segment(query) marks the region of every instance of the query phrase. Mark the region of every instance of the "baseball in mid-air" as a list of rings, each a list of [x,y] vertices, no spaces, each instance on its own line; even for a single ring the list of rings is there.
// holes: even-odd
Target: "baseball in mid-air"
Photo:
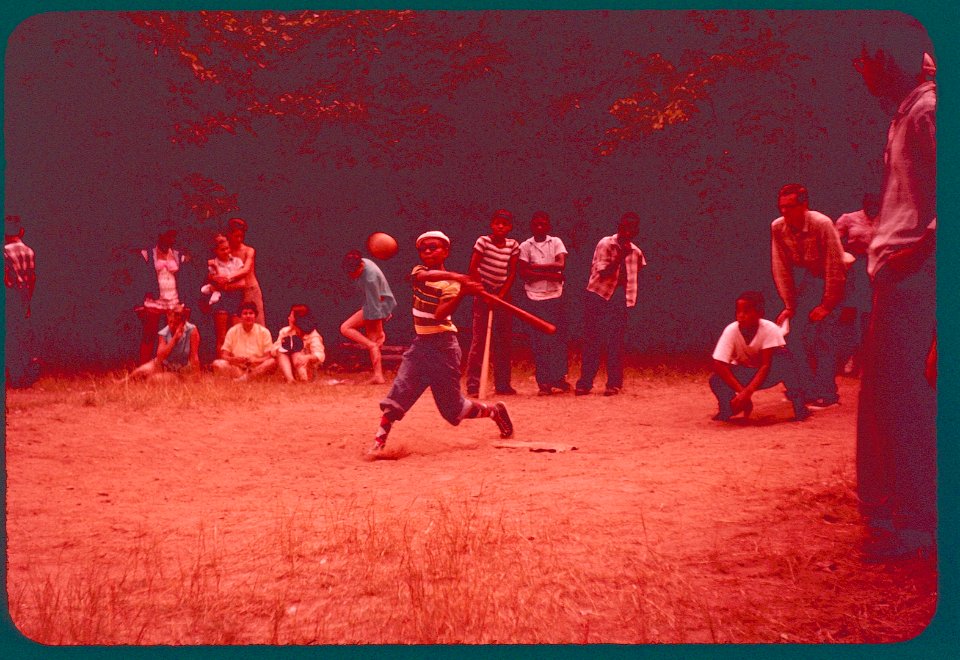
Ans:
[[[368,237],[367,242],[367,250],[374,256],[380,259],[388,259],[394,256],[398,251],[398,244],[395,238],[383,232],[375,232]]]

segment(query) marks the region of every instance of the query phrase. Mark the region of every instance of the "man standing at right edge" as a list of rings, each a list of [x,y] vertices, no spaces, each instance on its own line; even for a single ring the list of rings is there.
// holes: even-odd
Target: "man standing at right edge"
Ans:
[[[934,60],[918,50],[899,59],[882,50],[871,56],[865,51],[854,63],[873,95],[898,108],[890,126],[884,156],[884,180],[876,232],[868,253],[868,269],[874,288],[873,310],[865,347],[857,431],[857,471],[860,508],[869,533],[863,548],[864,561],[877,562],[932,555],[936,546],[936,302],[935,295],[936,165]]]

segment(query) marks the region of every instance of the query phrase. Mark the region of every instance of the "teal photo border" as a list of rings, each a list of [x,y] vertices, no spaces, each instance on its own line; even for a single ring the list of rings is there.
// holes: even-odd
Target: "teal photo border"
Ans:
[[[640,657],[699,658],[801,657],[806,658],[920,658],[949,657],[955,649],[960,629],[957,579],[960,562],[957,539],[958,452],[955,429],[960,428],[960,406],[954,408],[958,391],[957,325],[960,312],[960,280],[960,260],[954,261],[951,254],[958,246],[958,190],[954,183],[960,170],[960,140],[958,134],[960,88],[960,48],[951,41],[958,38],[960,10],[954,0],[882,2],[780,2],[772,4],[739,1],[686,3],[605,1],[567,2],[510,2],[502,0],[448,0],[444,2],[345,2],[292,3],[288,0],[173,2],[166,0],[91,0],[10,0],[0,10],[0,38],[5,53],[9,37],[19,23],[30,16],[55,11],[194,10],[220,8],[255,10],[304,8],[357,9],[543,10],[548,9],[613,10],[717,10],[721,9],[896,10],[912,15],[923,24],[934,44],[938,61],[938,214],[947,219],[938,226],[938,267],[939,401],[938,438],[940,535],[939,540],[939,601],[937,613],[928,628],[915,639],[895,644],[840,645],[760,644],[738,645],[438,646],[339,646],[293,647],[249,646],[224,647],[42,646],[22,637],[9,618],[5,560],[3,566],[4,589],[0,625],[0,658],[65,658],[84,660],[96,658],[272,658],[333,658],[340,660],[375,657],[390,660],[411,660],[426,656],[465,660],[480,657],[546,658],[615,660]],[[0,534],[6,551],[6,505]],[[6,469],[0,472],[4,497],[6,493]]]

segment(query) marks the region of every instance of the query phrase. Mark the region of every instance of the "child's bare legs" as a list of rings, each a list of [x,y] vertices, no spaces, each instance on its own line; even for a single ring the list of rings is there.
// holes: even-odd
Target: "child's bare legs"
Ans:
[[[295,380],[293,372],[293,367],[291,363],[291,358],[289,353],[279,353],[276,359],[277,360],[277,364],[286,382],[291,383]]]
[[[299,352],[294,354],[292,361],[294,371],[299,379],[304,382],[309,382],[316,370],[316,366],[319,361],[317,357],[311,354],[304,352]]]
[[[268,374],[274,371],[277,366],[277,359],[269,357],[264,360],[249,370],[247,373],[240,377],[240,380],[251,380]]]
[[[156,359],[150,359],[150,360],[142,364],[131,372],[127,377],[128,380],[143,379],[151,376],[161,371],[158,367]]]
[[[385,335],[382,328],[382,320],[365,321],[361,308],[341,324],[340,331],[344,337],[366,348],[369,353],[373,371],[370,383],[384,383],[385,381],[382,370],[382,359],[380,347],[385,342]],[[366,329],[368,334],[364,335],[360,330],[362,328]]]

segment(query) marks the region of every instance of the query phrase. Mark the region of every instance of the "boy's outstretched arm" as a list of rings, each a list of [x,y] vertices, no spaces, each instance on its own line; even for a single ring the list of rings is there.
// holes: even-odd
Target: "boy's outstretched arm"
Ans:
[[[438,319],[447,318],[456,310],[464,296],[476,294],[484,290],[481,283],[465,274],[442,270],[423,270],[414,274],[413,279],[418,282],[442,280],[451,280],[459,282],[461,286],[459,291],[454,297],[441,301],[438,305],[434,316]]]

